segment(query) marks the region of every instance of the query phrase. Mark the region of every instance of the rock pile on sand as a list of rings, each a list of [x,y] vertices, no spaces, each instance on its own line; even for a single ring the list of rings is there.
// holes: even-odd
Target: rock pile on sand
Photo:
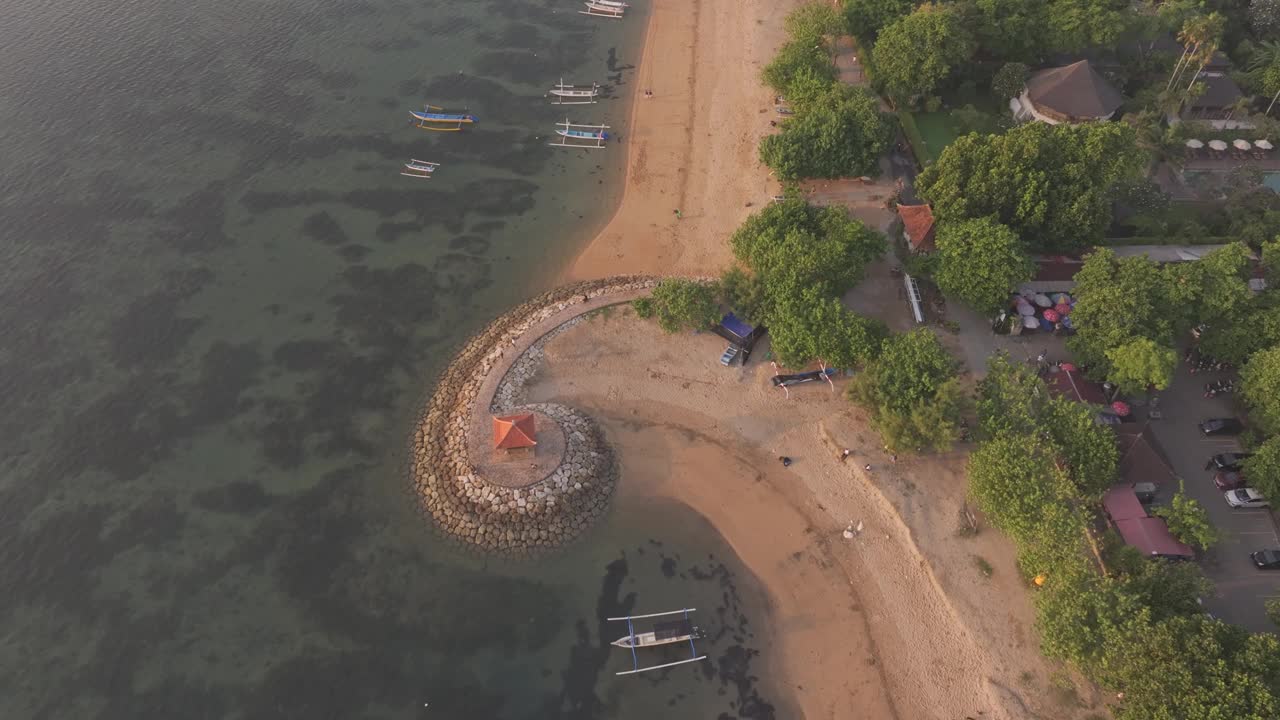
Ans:
[[[524,405],[524,385],[536,373],[545,341],[584,316],[578,313],[536,338],[525,337],[529,330],[558,314],[601,296],[630,294],[657,284],[648,277],[617,277],[568,285],[541,295],[498,318],[465,344],[439,378],[434,392],[424,407],[412,440],[411,482],[424,510],[444,537],[499,554],[522,555],[552,548],[574,539],[606,510],[618,476],[612,453],[596,423],[580,411],[557,404]],[[506,413],[522,409],[536,410],[557,423],[565,437],[565,452],[558,466],[542,477],[531,476],[518,487],[506,487],[489,482],[479,474],[469,455],[469,433],[484,424],[472,422],[476,412]],[[521,352],[490,397],[478,397],[488,375],[505,367],[504,354]]]

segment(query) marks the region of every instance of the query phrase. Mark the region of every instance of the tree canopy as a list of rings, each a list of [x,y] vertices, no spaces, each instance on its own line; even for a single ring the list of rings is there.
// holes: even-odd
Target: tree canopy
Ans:
[[[961,300],[980,312],[993,313],[1008,303],[1010,290],[1033,277],[1035,266],[1024,250],[1024,245],[1010,229],[988,217],[940,224],[936,240],[940,262],[933,278],[943,293]]]
[[[843,9],[849,30],[852,34],[865,41],[873,40],[883,27],[910,13],[915,4],[914,0],[844,0]]]
[[[992,91],[996,98],[1006,102],[1011,99],[1020,95],[1023,89],[1030,70],[1027,65],[1019,62],[1011,62],[1003,65],[994,75],[992,81]]]
[[[1250,409],[1250,418],[1253,423],[1268,434],[1280,434],[1280,346],[1256,352],[1240,370],[1241,383],[1240,392]]]
[[[782,364],[787,367],[798,368],[815,359],[821,360],[833,367],[844,368],[859,366],[875,357],[889,331],[882,323],[861,316],[843,307],[838,297],[824,294],[818,286],[806,286],[796,293],[785,296],[779,300],[770,317],[769,328],[772,350]]]
[[[1140,338],[1148,338],[1162,347],[1172,347],[1172,327],[1165,302],[1163,280],[1159,266],[1145,256],[1117,258],[1111,249],[1100,248],[1089,255],[1076,276],[1075,307],[1071,316],[1078,333],[1068,339],[1068,347],[1079,362],[1091,367],[1096,376],[1110,376],[1112,364],[1107,352]]]
[[[968,467],[971,494],[993,525],[1017,540],[1024,540],[1032,535],[1041,522],[1045,508],[1073,495],[1073,489],[1065,472],[1057,466],[1053,454],[1042,447],[1028,444],[1026,438],[1015,435],[1001,435],[983,444],[970,455]]]
[[[672,333],[688,330],[702,330],[714,326],[720,319],[718,298],[719,290],[716,284],[676,278],[661,280],[646,303],[637,304],[637,311],[642,317],[653,316],[664,331]]]
[[[1195,500],[1187,497],[1184,492],[1184,488],[1180,485],[1178,492],[1174,495],[1169,505],[1156,507],[1153,512],[1157,515],[1165,519],[1171,533],[1179,540],[1201,550],[1207,550],[1219,541],[1217,530],[1210,521],[1204,508]]]
[[[1280,500],[1280,436],[1273,436],[1256,448],[1252,456],[1244,461],[1243,468],[1243,476],[1247,481],[1248,485],[1258,490],[1266,497]]]
[[[879,158],[892,140],[892,128],[879,109],[879,100],[867,89],[844,86],[833,86],[807,69],[792,77],[792,89],[787,95],[800,101],[793,103],[800,112],[796,117],[784,121],[781,133],[764,136],[760,146],[760,160],[784,180],[806,177],[847,177],[879,174]]]
[[[919,96],[931,94],[951,73],[954,66],[970,58],[975,50],[973,38],[958,12],[950,6],[925,3],[907,15],[896,20],[881,30],[872,51],[874,65],[888,95],[902,101],[909,101]]]
[[[1141,168],[1141,151],[1136,147],[1133,128],[1121,123],[1060,124],[1027,123],[1000,135],[967,135],[956,140],[917,178],[916,189],[921,196],[933,204],[933,212],[941,223],[989,216],[1008,227],[1034,251],[1072,251],[1099,240],[1111,219],[1110,187],[1118,181],[1134,176]]]
[[[1137,394],[1142,393],[1152,386],[1159,390],[1165,390],[1172,380],[1177,363],[1177,356],[1174,350],[1157,344],[1148,337],[1136,337],[1123,344],[1104,352],[1112,368],[1107,376],[1109,380],[1117,385],[1122,392],[1129,394]]]
[[[949,447],[958,435],[960,419],[964,404],[963,393],[955,380],[957,364],[934,334],[925,328],[892,336],[881,343],[879,356],[849,386],[849,398],[870,410],[875,424],[890,448],[906,450]]]

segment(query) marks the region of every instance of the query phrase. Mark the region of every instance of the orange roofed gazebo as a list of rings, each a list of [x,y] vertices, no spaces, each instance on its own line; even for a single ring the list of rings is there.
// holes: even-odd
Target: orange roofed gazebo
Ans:
[[[493,440],[495,449],[503,449],[510,450],[514,449],[531,448],[537,444],[535,438],[535,419],[532,413],[517,414],[493,418]]]

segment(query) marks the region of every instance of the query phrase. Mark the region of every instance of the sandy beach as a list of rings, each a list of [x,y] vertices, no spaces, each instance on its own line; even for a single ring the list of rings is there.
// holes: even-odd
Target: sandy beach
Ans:
[[[1029,593],[1019,578],[1011,544],[992,529],[959,541],[956,534],[965,505],[964,452],[890,462],[861,413],[825,384],[798,387],[789,401],[769,384],[767,363],[724,369],[716,361],[724,342],[708,334],[668,336],[623,308],[576,327],[547,344],[546,364],[530,392],[530,400],[565,402],[588,411],[604,425],[624,467],[619,493],[674,497],[708,518],[767,589],[772,603],[769,626],[787,679],[806,718],[1000,719],[1077,718],[1100,712],[1100,698],[1040,656]],[[775,194],[779,187],[756,158],[759,138],[770,130],[772,94],[759,80],[760,69],[784,40],[783,19],[798,1],[655,0],[636,86],[624,196],[613,218],[570,268],[567,280],[631,273],[713,275],[733,261],[727,238],[745,217]],[[883,309],[897,298],[882,266],[853,294]],[[856,213],[883,228],[889,219],[869,187],[872,201]],[[797,460],[787,469],[777,461],[782,454]],[[837,458],[844,447],[853,451],[847,463]],[[989,577],[979,570],[979,558],[992,569]],[[842,531],[862,526],[851,540]]]

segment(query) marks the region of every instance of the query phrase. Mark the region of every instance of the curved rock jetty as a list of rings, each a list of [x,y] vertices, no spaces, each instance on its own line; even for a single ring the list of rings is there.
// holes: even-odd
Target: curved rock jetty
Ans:
[[[498,554],[521,556],[558,547],[576,538],[606,511],[618,476],[613,454],[597,424],[584,412],[556,403],[525,404],[524,387],[537,371],[545,342],[594,310],[640,298],[657,283],[656,277],[626,276],[574,283],[545,293],[500,316],[466,342],[440,377],[420,416],[412,439],[411,480],[423,510],[442,535],[456,542]],[[540,441],[530,457],[492,450],[491,416],[515,412],[534,412]]]

